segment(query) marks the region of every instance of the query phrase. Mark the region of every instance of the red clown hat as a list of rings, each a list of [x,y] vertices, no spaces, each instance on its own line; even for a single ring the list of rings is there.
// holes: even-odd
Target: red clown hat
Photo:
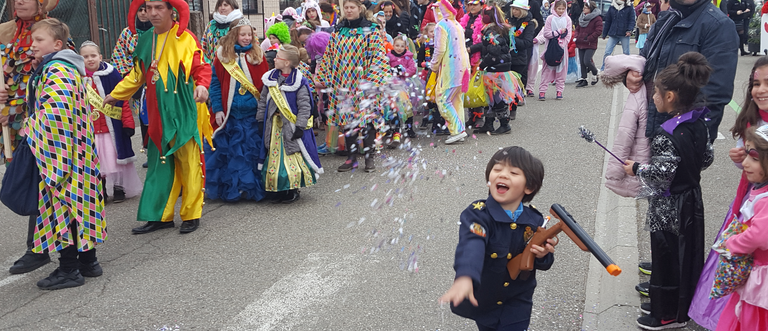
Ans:
[[[182,0],[132,0],[128,15],[128,25],[131,32],[136,33],[135,21],[137,13],[140,7],[147,2],[165,2],[170,3],[173,8],[179,13],[179,28],[177,32],[177,37],[181,36],[187,28],[190,18],[189,7],[186,1]]]

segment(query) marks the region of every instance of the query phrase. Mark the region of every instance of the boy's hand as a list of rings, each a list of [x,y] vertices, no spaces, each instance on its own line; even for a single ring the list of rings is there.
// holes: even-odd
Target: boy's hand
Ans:
[[[626,164],[622,166],[626,173],[631,176],[635,176],[635,174],[633,170],[633,167],[636,161],[626,160]]]
[[[208,91],[206,87],[202,86],[197,86],[194,91],[193,97],[196,102],[201,103],[205,103],[208,99]]]
[[[733,148],[729,150],[729,156],[735,164],[736,163],[741,164],[744,160],[746,157],[746,153],[743,147],[736,147],[738,148]]]
[[[531,245],[531,252],[538,258],[544,258],[547,254],[555,252],[554,246],[560,241],[556,238],[558,237],[554,237],[547,240],[547,244],[543,247],[536,245]]]
[[[437,300],[441,303],[444,302],[448,302],[453,303],[454,306],[457,306],[467,298],[469,298],[470,302],[475,306],[478,306],[478,303],[473,294],[473,284],[472,279],[468,276],[463,276],[456,279],[453,284],[451,288],[442,296]]]

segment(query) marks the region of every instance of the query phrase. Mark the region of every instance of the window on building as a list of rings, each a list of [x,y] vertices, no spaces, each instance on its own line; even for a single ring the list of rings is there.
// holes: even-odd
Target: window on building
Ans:
[[[300,0],[280,0],[280,8],[281,12],[287,8],[289,7],[293,7],[295,9],[301,7],[302,1]]]
[[[263,0],[243,0],[242,3],[242,12],[245,14],[262,14],[262,12],[260,4]]]

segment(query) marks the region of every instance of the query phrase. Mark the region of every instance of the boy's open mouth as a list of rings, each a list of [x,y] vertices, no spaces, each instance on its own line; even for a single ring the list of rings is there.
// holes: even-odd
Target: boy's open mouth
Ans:
[[[506,184],[502,183],[497,183],[496,186],[497,191],[499,194],[503,194],[507,192],[509,188]]]

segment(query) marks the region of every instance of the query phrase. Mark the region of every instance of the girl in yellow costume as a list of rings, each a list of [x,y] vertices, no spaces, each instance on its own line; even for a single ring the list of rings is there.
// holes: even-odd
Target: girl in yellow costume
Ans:
[[[147,87],[147,104],[149,121],[148,170],[138,212],[137,219],[148,224],[133,229],[134,234],[148,233],[159,229],[173,227],[174,206],[181,192],[182,196],[180,215],[182,220],[181,233],[188,233],[197,229],[202,212],[204,193],[205,170],[201,147],[203,138],[210,140],[212,129],[206,104],[211,76],[211,68],[204,60],[198,41],[186,28],[189,21],[189,8],[184,0],[134,0],[131,5],[128,19],[129,27],[135,32],[135,16],[139,7],[145,3],[149,15],[163,18],[160,22],[153,22],[153,28],[139,38],[134,54],[134,68],[103,102],[112,104],[119,100],[127,100],[145,83]],[[180,19],[178,24],[172,20],[173,7],[180,13]]]

